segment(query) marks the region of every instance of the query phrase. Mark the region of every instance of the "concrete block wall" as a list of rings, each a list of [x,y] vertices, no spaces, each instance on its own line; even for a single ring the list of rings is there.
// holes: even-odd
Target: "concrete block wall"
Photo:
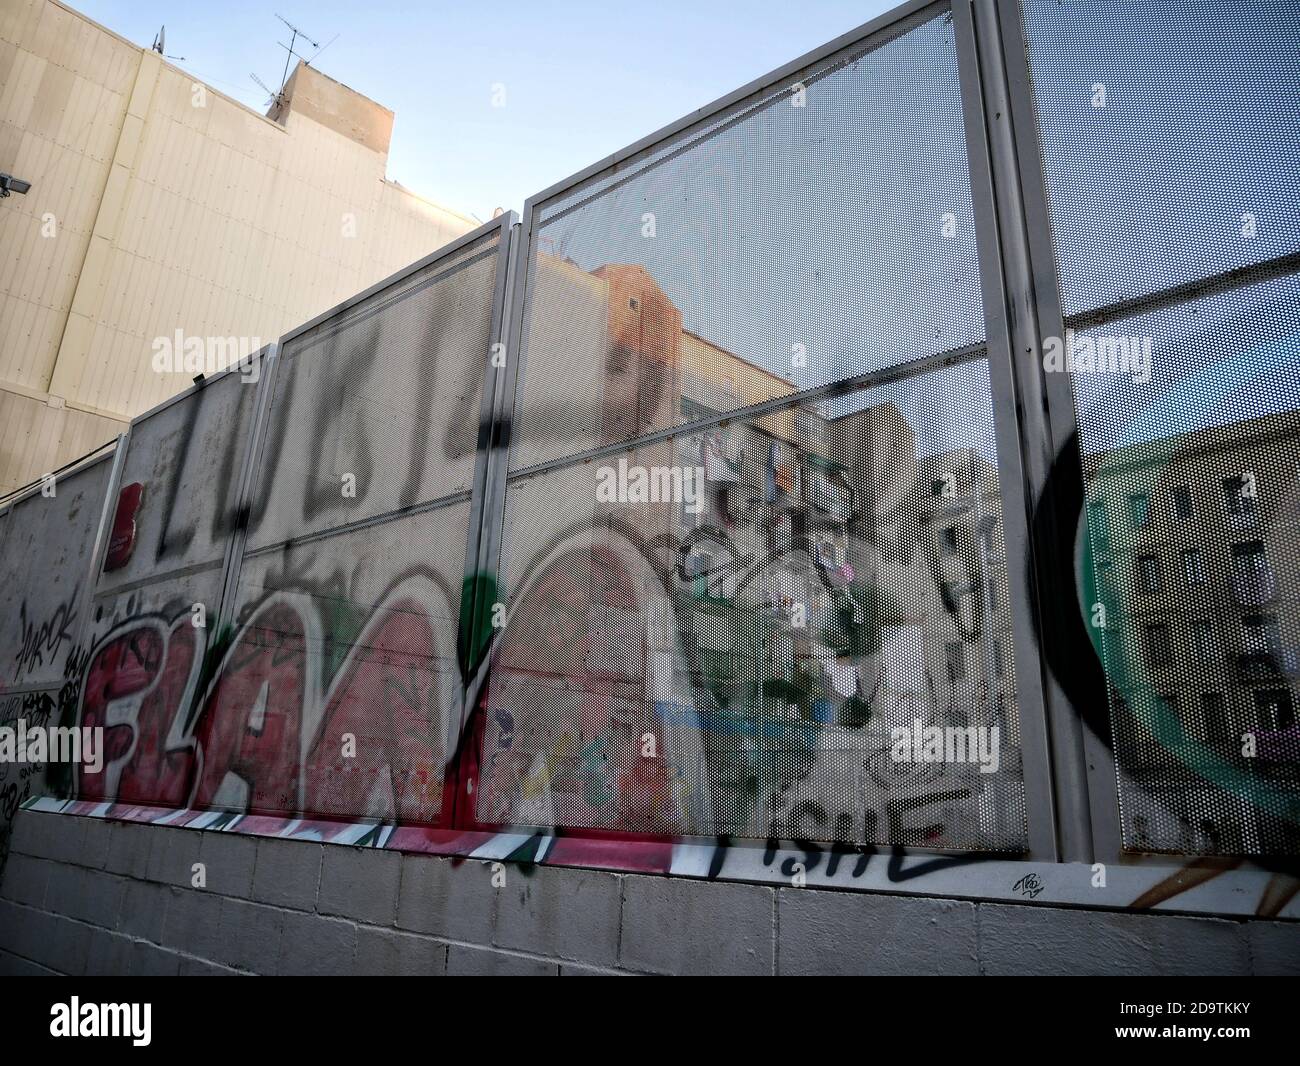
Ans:
[[[1300,974],[1300,924],[1096,911],[702,881],[562,868],[505,866],[505,886],[494,889],[490,864],[427,856],[20,811],[16,819],[11,853],[0,879],[0,973],[14,975],[241,974],[556,975],[629,974],[1072,974]],[[204,863],[207,888],[190,887],[194,863]]]

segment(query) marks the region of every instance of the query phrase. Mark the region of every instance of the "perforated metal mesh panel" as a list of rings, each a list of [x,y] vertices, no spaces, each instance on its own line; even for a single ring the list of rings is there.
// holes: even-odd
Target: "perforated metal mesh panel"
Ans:
[[[949,16],[932,10],[815,65],[537,207],[529,278],[522,392],[512,429],[513,470],[691,421],[678,399],[687,394],[715,412],[732,410],[982,341],[983,320],[955,46]]]
[[[1123,845],[1128,849],[1196,854],[1295,854],[1300,844],[1300,732],[1294,718],[1300,621],[1296,525],[1300,503],[1299,223],[1292,207],[1300,193],[1300,117],[1292,103],[1300,86],[1299,4],[1151,4],[1028,1],[1024,6],[1028,51],[1068,335],[1055,339],[1058,369],[1072,369],[1087,496],[1081,593],[1108,682],[1108,732],[1117,768]]]
[[[186,804],[197,763],[193,749],[175,738],[201,700],[202,666],[219,619],[225,544],[234,531],[239,485],[264,363],[260,352],[239,370],[207,382],[203,388],[133,423],[90,613],[84,633],[85,671],[80,693],[79,726],[104,729],[104,773],[74,769],[65,785],[78,799],[182,807]]]
[[[208,773],[198,781],[197,805],[282,814],[296,811],[341,818],[375,818],[410,825],[440,824],[443,818],[443,776],[461,725],[462,682],[456,653],[470,504],[456,502],[328,536],[297,548],[272,549],[245,560],[241,576],[236,628],[198,734],[214,765],[227,767],[223,774]]]
[[[487,823],[1022,850],[1025,820],[989,383],[955,47],[948,15],[931,10],[838,54],[536,207],[518,404],[513,422],[502,575],[510,610],[497,646],[483,743],[476,815]],[[830,394],[825,387],[912,362],[893,383]],[[987,760],[945,758],[942,739],[984,740]],[[939,735],[941,751],[932,762],[911,743]],[[685,427],[669,440],[641,440],[672,427]],[[908,739],[895,758],[896,728]]]
[[[261,492],[248,541],[252,550],[469,491],[474,471],[481,391],[489,350],[499,237],[497,231],[429,265],[284,344],[268,426]]]
[[[1300,3],[1290,0],[1255,3],[1222,0],[1152,3],[1128,0],[1025,0],[1023,10],[1056,254],[1067,315],[1300,252],[1300,219],[1293,207],[1300,198],[1300,110],[1293,104],[1300,92]]]
[[[176,737],[201,699],[202,670],[206,651],[217,644],[217,612],[223,580],[219,558],[217,564],[161,573],[153,580],[96,595],[83,637],[84,671],[79,687],[78,726],[103,729],[104,771],[92,773],[84,764],[71,769],[59,792],[85,801],[185,807],[197,762],[192,746]],[[197,604],[204,613],[195,626]]]
[[[286,343],[278,369],[249,541],[240,574],[233,632],[194,735],[206,756],[195,786],[194,805],[266,813],[378,819],[413,825],[439,825],[444,819],[444,771],[461,723],[463,693],[457,646],[481,396],[494,325],[500,230],[439,259]]]
[[[252,426],[258,384],[265,365],[259,353],[239,370],[208,382],[204,387],[133,424],[119,485],[120,514],[116,500],[113,515],[119,526],[111,534],[108,557],[97,579],[96,595],[111,594],[120,587],[158,580],[175,571],[204,565],[220,567],[226,541],[233,529],[241,467]]]
[[[84,595],[113,461],[112,453],[55,479],[51,495],[38,492],[15,503],[0,519],[0,669],[0,728],[10,731],[62,726],[72,724],[84,662],[79,643],[86,613]],[[51,791],[66,794],[71,765],[28,760],[11,755],[0,760],[0,863],[4,860],[9,841],[9,822],[20,803]]]
[[[4,521],[7,531],[4,554],[0,558],[0,682],[4,688],[63,684],[76,665],[70,661],[84,617],[82,601],[112,464],[112,454],[56,478],[50,494],[36,493],[15,503]]]
[[[760,414],[701,424],[674,437],[515,478],[508,488],[503,578],[511,598],[493,669],[476,811],[481,822],[655,832],[873,842],[1016,851],[1025,845],[1025,814],[1000,501],[987,361],[978,357],[835,398],[810,398]]]
[[[1108,614],[1096,641],[1111,685],[1109,697],[1125,844],[1135,849],[1218,854],[1294,854],[1300,845],[1300,734],[1295,712],[1300,662],[1300,416],[1300,279],[1288,277],[1096,328],[1108,334],[1151,340],[1153,373],[1149,384],[1116,375],[1094,375],[1077,386],[1088,498],[1088,576]]]

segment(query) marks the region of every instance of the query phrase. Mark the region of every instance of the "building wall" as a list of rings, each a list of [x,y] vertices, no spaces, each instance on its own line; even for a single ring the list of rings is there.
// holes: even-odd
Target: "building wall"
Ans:
[[[158,337],[234,338],[254,349],[476,226],[474,220],[419,197],[384,177],[393,113],[307,66],[296,69],[271,120],[202,84],[155,53],[126,41],[54,0],[7,0],[0,9],[0,168],[33,183],[29,194],[10,196],[0,207],[0,246],[16,250],[0,267],[0,492],[29,482],[119,433],[129,419],[189,385],[193,369],[159,373],[153,364]],[[217,351],[218,367],[230,358]]]
[[[1300,700],[1300,540],[1300,467],[1288,416],[1273,414],[1238,420],[1230,425],[1173,436],[1156,444],[1117,449],[1089,456],[1089,549],[1100,600],[1112,611],[1103,643],[1108,675],[1116,680],[1111,695],[1112,719],[1122,726],[1130,713],[1155,720],[1155,700],[1172,713],[1190,738],[1264,783],[1294,789],[1298,770],[1284,746],[1296,729],[1296,708]],[[1138,799],[1141,792],[1177,796],[1183,848],[1259,847],[1261,828],[1256,810],[1225,810],[1181,779],[1171,752],[1132,727],[1120,730],[1121,751],[1127,755],[1125,833],[1134,846],[1145,843],[1153,812]],[[1259,758],[1243,759],[1243,744],[1251,736],[1259,743]],[[1244,472],[1252,477],[1251,495],[1242,498],[1236,489]],[[1239,552],[1253,547],[1257,566],[1245,566]],[[1155,646],[1161,631],[1168,636],[1167,656]],[[1217,697],[1222,704],[1211,712],[1206,701]],[[1185,563],[1186,552],[1196,552],[1194,565]],[[1296,829],[1282,826],[1292,842]]]
[[[1128,913],[715,882],[542,866],[527,868],[307,842],[140,825],[22,811],[16,820],[12,855],[0,881],[0,974],[124,975],[345,974],[578,976],[595,974],[1164,975],[1276,975],[1300,973],[1300,924]],[[195,863],[203,864],[207,887],[193,888]]]

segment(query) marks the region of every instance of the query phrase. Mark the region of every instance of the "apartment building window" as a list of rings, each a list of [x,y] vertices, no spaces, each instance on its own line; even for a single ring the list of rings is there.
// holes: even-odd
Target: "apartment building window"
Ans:
[[[1194,504],[1190,486],[1184,485],[1173,488],[1173,496],[1176,518],[1184,521],[1192,518],[1194,514]]]
[[[946,660],[948,679],[950,683],[957,683],[966,680],[966,669],[964,647],[961,642],[947,642],[946,647]]]
[[[1231,545],[1234,589],[1239,602],[1245,604],[1257,604],[1272,597],[1274,589],[1273,575],[1264,543],[1258,540]]]
[[[1129,516],[1131,524],[1134,529],[1142,529],[1148,525],[1150,518],[1150,494],[1143,492],[1129,495],[1128,500]]]
[[[1276,614],[1247,615],[1243,620],[1243,646],[1239,661],[1239,668],[1244,680],[1266,680],[1277,676],[1282,670],[1282,657],[1281,634]]]
[[[1173,646],[1170,626],[1166,623],[1155,623],[1145,626],[1144,631],[1144,640],[1146,657],[1150,665],[1157,667],[1169,666],[1173,660]]]
[[[1182,550],[1181,555],[1184,582],[1189,588],[1205,584],[1205,576],[1201,551],[1195,547]]]
[[[1293,699],[1290,690],[1286,688],[1257,689],[1254,693],[1257,726],[1262,729],[1279,730],[1288,729],[1295,725],[1295,719]]]
[[[1245,633],[1245,650],[1251,653],[1277,655],[1281,649],[1281,637],[1277,614],[1264,614],[1247,616],[1242,620]]]
[[[1215,658],[1217,641],[1214,624],[1210,619],[1198,619],[1191,622],[1192,644],[1198,662],[1210,662]]]
[[[1226,698],[1222,692],[1207,692],[1200,695],[1200,702],[1206,740],[1210,742],[1220,742],[1227,741],[1230,734]]]
[[[949,556],[956,555],[958,551],[957,530],[955,526],[944,527],[940,532],[940,545],[943,554]]]
[[[1246,577],[1262,577],[1271,574],[1264,542],[1257,540],[1232,545],[1234,572]]]
[[[1256,484],[1253,474],[1235,474],[1223,479],[1223,490],[1228,513],[1232,515],[1252,515],[1256,512],[1257,498]]]
[[[950,500],[955,499],[960,494],[960,487],[958,481],[958,472],[955,470],[941,473],[931,481],[932,498]],[[972,485],[972,492],[976,491]]]
[[[1139,591],[1148,595],[1160,594],[1163,590],[1163,581],[1159,557],[1153,555],[1144,555],[1137,558],[1137,580]]]

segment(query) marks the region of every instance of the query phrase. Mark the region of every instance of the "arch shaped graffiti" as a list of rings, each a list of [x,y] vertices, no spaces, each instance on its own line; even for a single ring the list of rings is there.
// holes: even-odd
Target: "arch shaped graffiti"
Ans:
[[[694,607],[689,591],[691,581],[701,575],[686,572],[681,560],[703,536],[730,543],[727,533],[715,528],[678,537],[670,533],[647,536],[631,521],[615,514],[571,522],[537,547],[524,569],[506,612],[505,625],[493,635],[491,686],[496,690],[484,709],[483,768],[485,782],[479,791],[480,798],[511,787],[502,780],[502,765],[522,759],[530,765],[514,765],[513,782],[518,789],[528,777],[545,784],[550,769],[536,764],[539,752],[531,749],[523,756],[515,742],[520,723],[500,693],[509,671],[528,672],[509,649],[521,629],[531,628],[544,636],[548,650],[534,672],[566,673],[554,664],[564,657],[565,629],[559,620],[565,608],[541,610],[533,601],[534,590],[552,574],[571,593],[584,583],[573,574],[586,561],[572,553],[598,545],[602,552],[616,552],[645,566],[662,598],[676,653],[684,660],[678,674],[689,681],[665,708],[659,695],[651,693],[662,716],[702,737],[721,728],[747,735],[743,720],[727,716],[700,679],[705,676],[704,655],[695,628],[685,621]],[[800,782],[810,781],[815,751],[809,750],[806,758],[785,766],[775,798],[788,813],[762,825],[738,824],[727,827],[742,836],[801,837],[799,811],[823,810],[821,828],[825,839],[898,839],[905,818],[924,819],[927,806],[956,802],[969,795],[969,788],[942,782],[942,771],[928,765],[908,764],[902,773],[888,761],[889,743],[877,737],[875,750],[862,750],[863,769],[892,800],[862,825],[856,815],[846,827],[844,810],[831,821],[815,798],[799,798]],[[734,554],[741,588],[755,581],[773,562],[808,551],[795,547],[774,551],[761,562]],[[714,773],[705,746],[699,745],[698,781],[688,786],[689,791],[707,800]],[[683,822],[693,831],[716,834],[715,824],[697,810]],[[809,747],[797,726],[785,740],[791,751]],[[649,666],[643,663],[636,677],[649,691],[653,686]],[[584,666],[569,668],[579,686],[589,680]],[[873,702],[881,692],[879,675],[873,690],[856,696]],[[509,807],[501,807],[492,823],[510,823]],[[555,822],[553,813],[542,812],[531,824]],[[928,716],[940,714],[938,697],[929,700]],[[778,728],[783,726],[751,722],[749,731]],[[761,758],[762,745],[752,745],[748,759]],[[762,778],[762,768],[755,762],[750,770]],[[931,696],[935,696],[935,681],[930,677]]]
[[[456,617],[447,582],[421,571],[398,580],[385,592],[326,685],[328,640],[309,594],[278,591],[258,603],[232,637],[201,687],[205,631],[192,628],[188,612],[172,620],[153,615],[127,619],[105,634],[91,652],[79,705],[80,724],[106,727],[106,773],[77,775],[77,797],[103,802],[230,810],[288,818],[313,815],[436,824],[444,815],[445,754],[461,722],[460,688],[448,619]],[[355,739],[354,754],[345,754],[346,735]]]

